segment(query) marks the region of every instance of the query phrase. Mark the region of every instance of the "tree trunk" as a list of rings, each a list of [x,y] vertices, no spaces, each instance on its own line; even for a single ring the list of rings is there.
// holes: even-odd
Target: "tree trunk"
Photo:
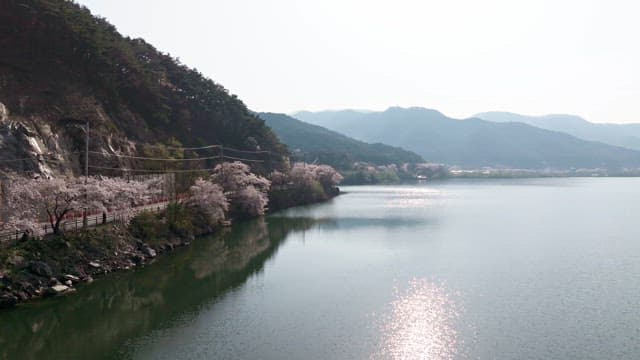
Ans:
[[[69,211],[70,210],[65,210],[58,216],[56,216],[56,220],[55,224],[53,228],[53,232],[55,235],[59,235],[60,233],[60,227],[61,223],[65,216]]]
[[[60,224],[62,219],[63,218],[58,218],[53,226],[53,234],[55,235],[59,235]]]

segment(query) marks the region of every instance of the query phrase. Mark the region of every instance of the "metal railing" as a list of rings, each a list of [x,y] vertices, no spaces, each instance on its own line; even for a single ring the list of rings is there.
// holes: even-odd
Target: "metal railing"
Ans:
[[[124,220],[125,216],[123,212],[114,211],[106,213],[88,216],[87,219],[87,228],[91,228],[105,224]],[[25,233],[25,231],[16,230],[14,231],[4,232],[0,233],[0,247],[9,247],[16,244],[21,240]],[[59,226],[60,230],[65,231],[77,231],[83,229],[83,221],[82,217],[77,217],[70,220],[62,221]],[[140,213],[144,211],[154,212],[157,213],[167,208],[169,203],[167,202],[141,206],[134,209],[134,214]],[[41,224],[41,230],[39,229],[38,235],[43,236],[54,233],[54,228],[49,224]]]

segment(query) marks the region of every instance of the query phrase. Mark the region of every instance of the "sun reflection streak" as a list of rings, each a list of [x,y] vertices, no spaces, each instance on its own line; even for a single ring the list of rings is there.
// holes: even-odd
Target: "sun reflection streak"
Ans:
[[[423,279],[413,279],[405,291],[401,292],[396,289],[395,299],[391,303],[391,310],[382,327],[382,341],[376,352],[370,359],[422,359],[447,360],[456,358],[459,353],[460,344],[455,326],[456,321],[461,315],[456,304],[448,293],[443,285],[438,285]]]
[[[386,207],[391,208],[420,208],[442,202],[446,195],[444,192],[436,189],[403,189],[395,193],[393,199],[388,200],[385,204]]]

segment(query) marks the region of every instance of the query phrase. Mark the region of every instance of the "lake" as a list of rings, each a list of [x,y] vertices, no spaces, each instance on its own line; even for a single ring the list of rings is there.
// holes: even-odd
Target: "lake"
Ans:
[[[231,230],[198,241],[134,272],[113,274],[83,287],[71,296],[45,300],[0,313],[0,359],[615,359],[640,359],[640,178],[567,178],[563,179],[463,180],[396,186],[354,186],[341,189],[346,193],[327,203],[287,210],[258,220],[235,224]]]

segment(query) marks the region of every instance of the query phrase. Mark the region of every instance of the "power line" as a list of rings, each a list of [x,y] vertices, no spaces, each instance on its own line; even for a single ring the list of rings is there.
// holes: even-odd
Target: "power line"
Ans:
[[[168,149],[177,150],[196,150],[216,148],[224,148],[225,151],[230,151],[242,153],[250,153],[255,154],[268,153],[272,152],[268,150],[242,150],[233,148],[219,144],[211,145],[200,147],[172,147],[161,145],[150,145],[142,143],[133,143],[145,146],[164,147]]]
[[[176,147],[160,145],[150,145],[152,146],[156,146],[160,147],[162,146],[167,149],[172,150],[184,150],[189,151],[196,150],[200,150],[220,147],[222,145],[218,145],[216,144],[214,145],[210,145],[199,147]]]
[[[147,157],[121,154],[107,153],[96,151],[89,151],[90,154],[102,155],[103,156],[126,158],[144,160],[167,161],[197,161],[204,160],[219,159],[221,155],[193,158],[185,158],[181,159],[177,158],[167,158]],[[45,159],[46,156],[55,156],[58,154],[49,153],[47,154],[38,154],[31,157],[8,159],[0,159],[0,163],[9,162],[13,162],[29,160],[59,161],[62,161],[57,159]],[[225,148],[225,150],[229,150],[247,153],[265,153],[269,151],[257,151],[255,152],[238,150],[229,148]],[[246,161],[257,161],[259,160],[246,159],[228,156],[224,156],[225,158],[229,158]],[[62,151],[61,153],[68,155],[80,154],[80,151],[68,152]],[[220,147],[220,145],[211,145],[211,147]]]
[[[191,151],[196,150],[200,150],[220,148],[224,148],[224,150],[238,153],[251,154],[271,154],[271,151],[267,150],[242,150],[229,147],[225,147],[221,144],[214,144],[197,147],[176,147],[157,144],[142,143],[123,139],[114,139],[124,143],[132,143],[137,145],[163,148],[173,150]],[[219,158],[220,155],[205,157],[179,159],[173,158],[164,158],[148,157],[128,155],[106,153],[94,151],[88,151],[89,153],[102,155],[105,156],[111,156],[134,159],[162,161],[194,161],[214,159]],[[52,156],[56,155],[52,153],[45,154],[38,154],[30,157],[0,160],[0,163],[14,162],[30,160],[41,160],[37,157]],[[264,162],[262,161],[238,158],[236,157],[227,157],[235,160],[259,162]],[[61,153],[69,155],[82,153],[79,151],[68,152],[63,151]],[[100,134],[94,130],[93,130],[89,133]]]
[[[177,173],[198,172],[212,171],[216,168],[198,169],[190,169],[168,170],[163,170],[141,169],[117,168],[90,165],[89,168],[107,170],[127,172],[135,172],[158,173]]]
[[[168,161],[194,161],[205,160],[216,159],[220,158],[220,155],[212,156],[208,157],[192,158],[186,158],[182,159],[174,158],[164,158],[146,157],[129,155],[121,154],[110,153],[106,153],[95,151],[89,151],[90,154],[95,154],[114,157],[145,160]]]
[[[259,162],[261,163],[265,161],[263,160],[258,160],[248,159],[233,157],[225,155],[223,157],[226,159],[230,159],[234,160],[250,162]]]
[[[170,150],[180,150],[185,151],[202,150],[207,149],[218,148],[222,145],[216,144],[209,145],[198,147],[177,147],[169,146],[161,144],[156,144],[144,143],[127,140],[120,140],[118,141],[130,143],[142,146],[162,148]]]
[[[168,158],[148,157],[128,155],[123,154],[107,153],[95,151],[89,151],[90,154],[96,154],[105,156],[134,159],[144,160],[163,161],[198,161],[205,160],[218,159],[222,158],[222,157],[241,161],[260,162],[265,162],[262,160],[241,158],[224,155],[218,155],[205,157],[191,158],[185,158],[181,159],[177,158]],[[257,151],[255,152],[232,149],[231,150],[239,152],[250,153],[268,153],[268,151]],[[224,147],[224,150],[229,150],[229,148]]]
[[[89,168],[109,170],[124,171],[149,172],[167,173],[176,172],[189,172],[212,171],[216,168],[191,169],[174,169],[176,170],[168,169],[137,169],[121,168],[117,168],[98,166],[90,165]],[[262,160],[256,160],[240,158],[228,156],[223,156],[223,158],[228,159],[240,161],[251,162],[265,162]],[[218,159],[222,158],[219,155]]]
[[[242,153],[256,153],[254,154],[263,153],[271,153],[271,151],[265,150],[249,151],[251,150],[240,150],[228,147],[224,147],[224,150],[227,151],[229,150]]]
[[[223,145],[218,144],[214,144],[197,147],[178,147],[170,146],[162,144],[158,144],[144,143],[126,139],[110,137],[112,136],[109,134],[110,138],[118,141],[123,143],[143,146],[150,147],[162,148],[170,150],[179,150],[188,151],[209,149],[218,148]],[[93,129],[92,133],[98,135],[102,135],[94,130]]]
[[[221,144],[213,144],[197,147],[178,147],[170,146],[162,144],[154,144],[138,142],[131,140],[120,138],[119,139],[111,137],[111,138],[124,143],[150,147],[154,147],[167,149],[172,150],[180,150],[187,151],[198,150],[211,149],[223,147],[227,150],[244,153],[272,153],[268,150],[243,150],[227,147]],[[92,133],[99,135],[99,133],[92,129]]]
[[[135,157],[126,155],[112,154],[107,154],[91,151],[89,152],[99,154],[138,159],[157,160],[174,160],[178,161],[183,160],[193,160],[216,159],[224,159],[248,162],[256,162],[261,163],[265,161],[261,160],[249,159],[224,155],[220,155],[209,157],[200,158],[180,159],[153,158],[139,157]],[[215,168],[193,169],[161,170],[147,169],[138,169],[116,168],[100,166],[89,165],[89,168],[98,169],[120,171],[149,172],[161,173],[166,172],[190,172],[213,171]],[[51,162],[60,164],[64,162],[63,160],[53,159],[42,159],[46,162]],[[0,160],[4,162],[12,161],[30,160],[34,158],[22,158],[20,159],[14,159]],[[78,154],[79,152],[66,153],[69,154]],[[20,172],[33,172],[29,171],[21,170]],[[50,155],[49,153],[44,155]]]

